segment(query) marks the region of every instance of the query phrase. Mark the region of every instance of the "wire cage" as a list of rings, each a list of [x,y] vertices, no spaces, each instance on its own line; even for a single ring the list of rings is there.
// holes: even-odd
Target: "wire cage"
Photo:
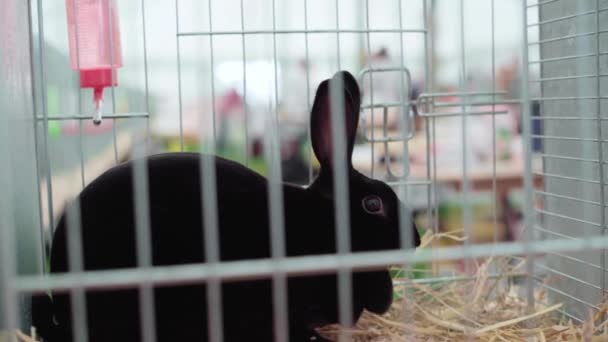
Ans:
[[[603,320],[606,280],[605,124],[608,101],[608,0],[458,0],[365,0],[97,1],[107,7],[108,26],[119,20],[124,64],[118,72],[119,85],[106,89],[100,125],[93,125],[94,103],[69,63],[69,46],[65,8],[84,3],[78,0],[52,2],[5,0],[0,15],[0,236],[0,331],[29,330],[36,325],[35,311],[50,310],[49,326],[67,318],[71,323],[59,336],[77,341],[125,340],[131,330],[143,341],[169,340],[166,331],[218,341],[269,336],[279,341],[293,340],[293,317],[301,314],[288,284],[296,277],[314,279],[304,293],[317,295],[326,273],[335,276],[335,286],[324,299],[336,304],[334,323],[342,325],[341,333],[364,340],[433,340],[431,335],[444,328],[436,340],[551,340],[572,332],[565,321],[583,328],[570,335],[575,341],[607,334]],[[264,176],[263,203],[267,253],[245,259],[226,256],[219,243],[227,235],[246,250],[259,241],[242,227],[228,232],[226,214],[243,224],[243,203],[224,212],[223,194],[241,194],[236,183],[218,181],[224,174],[217,159],[202,158],[198,166],[199,234],[184,239],[199,242],[204,261],[159,262],[154,226],[163,208],[148,200],[161,184],[186,184],[188,180],[167,178],[155,183],[146,156],[167,152],[200,152],[233,160]],[[332,244],[322,253],[295,251],[293,218],[284,193],[317,186],[325,164],[331,180],[324,193],[330,204],[329,236],[321,237],[318,246]],[[388,225],[393,235],[370,226],[365,239],[355,229],[359,223],[351,202],[359,195],[352,182],[352,167],[368,178],[387,183],[405,206],[398,207],[398,220]],[[385,269],[391,267],[393,307],[403,308],[390,324],[384,319],[355,331],[346,329],[359,321],[356,297],[372,295],[357,288],[357,271]],[[160,288],[205,283],[207,292],[197,297],[208,312],[197,326],[173,326],[161,333],[155,328],[176,312],[159,313],[154,309],[164,306]],[[261,306],[248,323],[224,321],[225,283],[271,280],[271,304],[246,297],[243,306]],[[98,221],[104,226],[121,218],[120,203],[132,210],[132,266],[103,266],[129,237],[96,235],[111,245],[99,247],[83,238]],[[115,199],[73,200],[107,170],[128,163],[130,196],[113,187]],[[136,301],[100,315],[104,302],[93,294],[136,288]],[[324,80],[334,77],[326,89],[328,118],[309,123]],[[64,273],[56,273],[50,260],[56,239],[65,245]],[[251,329],[267,315],[272,315],[269,335],[257,335]],[[437,297],[441,286],[466,292],[459,300]],[[54,300],[69,293],[68,318],[61,317]],[[515,316],[493,316],[508,301],[519,304]],[[360,247],[356,240],[383,240],[394,249]],[[131,311],[138,317],[133,322],[112,322],[112,314]],[[321,210],[314,206],[297,219],[311,223]],[[335,76],[342,69],[355,76],[357,92],[348,86],[349,78]],[[349,119],[349,105],[357,107],[359,91],[361,104],[354,125]],[[180,224],[175,223],[166,239],[180,235]],[[524,332],[500,332],[500,328],[519,326]],[[35,327],[44,339],[53,340],[45,328]],[[438,319],[447,310],[456,322]],[[416,251],[415,228],[423,239]],[[543,328],[541,319],[549,314],[552,322]],[[465,304],[482,302],[480,312]],[[315,130],[330,126],[318,140]],[[109,13],[115,2],[121,16]],[[429,325],[422,326],[416,317],[423,316]],[[498,295],[493,286],[507,290]]]

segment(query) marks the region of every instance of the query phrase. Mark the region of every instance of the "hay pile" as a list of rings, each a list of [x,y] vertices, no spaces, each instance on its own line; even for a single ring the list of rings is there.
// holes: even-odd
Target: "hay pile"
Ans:
[[[0,331],[0,342],[38,342],[38,339],[36,337],[35,329],[32,329],[32,330],[29,336],[25,334],[19,330],[18,330],[13,334],[8,334],[10,333]]]
[[[520,258],[489,258],[477,266],[475,276],[452,281],[435,283],[415,281],[402,278],[395,281],[395,300],[389,312],[381,316],[366,311],[353,329],[344,329],[337,325],[326,326],[318,330],[321,335],[332,340],[338,340],[338,334],[348,334],[355,342],[422,341],[523,341],[528,342],[563,341],[582,341],[587,342],[608,341],[608,321],[605,316],[608,311],[608,302],[604,305],[602,310],[594,314],[590,313],[587,321],[583,324],[575,324],[570,320],[566,320],[558,311],[563,305],[559,303],[547,304],[546,293],[542,287],[537,287],[535,294],[535,309],[530,310],[523,295],[523,288],[513,284],[512,278],[524,275],[524,260]],[[430,244],[429,236],[425,236],[422,245]]]

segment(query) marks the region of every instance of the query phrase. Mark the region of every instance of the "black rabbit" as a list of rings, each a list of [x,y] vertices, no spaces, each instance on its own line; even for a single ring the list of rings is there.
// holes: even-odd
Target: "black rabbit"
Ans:
[[[342,78],[347,148],[351,247],[354,252],[398,249],[400,242],[398,216],[401,203],[388,185],[358,173],[350,162],[359,117],[360,94],[357,82],[349,72],[341,71],[319,85],[311,114],[311,127],[314,152],[322,165],[319,175],[307,189],[284,184],[285,249],[288,256],[328,254],[336,252],[336,232],[334,212],[330,103],[330,84]],[[192,153],[170,153],[148,157],[150,226],[154,265],[205,263],[200,175],[201,155]],[[84,266],[86,270],[103,270],[136,267],[136,252],[133,181],[133,162],[126,162],[106,172],[85,188],[79,196],[81,213]],[[216,168],[220,258],[225,261],[271,257],[267,179],[241,165],[215,156]],[[224,341],[273,341],[272,282],[268,279],[222,283]],[[288,277],[288,319],[290,341],[324,340],[314,330],[318,325],[338,322],[337,275],[333,274]],[[156,330],[158,341],[207,341],[206,285],[155,286]],[[86,291],[89,341],[141,341],[138,289]],[[56,292],[52,297],[35,295],[33,302],[33,320],[41,335],[50,341],[72,341],[70,295]],[[393,286],[388,270],[382,269],[353,273],[353,318],[357,320],[364,309],[383,314],[392,302]],[[51,257],[51,273],[68,272],[66,215],[59,222],[53,241]],[[414,226],[411,241],[417,246],[421,242]]]

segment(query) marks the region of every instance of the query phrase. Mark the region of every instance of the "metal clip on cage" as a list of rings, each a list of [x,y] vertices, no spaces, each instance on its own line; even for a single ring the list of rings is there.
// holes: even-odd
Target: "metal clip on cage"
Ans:
[[[373,97],[373,85],[371,88],[371,100],[369,104],[362,104],[361,109],[363,113],[361,117],[363,124],[361,127],[365,141],[371,144],[382,143],[384,147],[384,154],[387,159],[389,155],[388,144],[392,142],[403,142],[405,148],[407,148],[407,142],[413,138],[415,133],[414,124],[414,113],[413,108],[414,104],[410,101],[412,93],[412,78],[409,69],[405,67],[385,67],[383,68],[366,68],[360,71],[358,75],[359,83],[362,84],[366,75],[369,75],[370,81],[373,80],[373,73],[400,72],[404,76],[400,79],[406,82],[401,89],[405,90],[400,102],[390,103],[380,102],[374,104]],[[388,112],[390,108],[400,108],[403,112],[407,113],[407,130],[402,136],[389,136],[388,129]],[[381,108],[383,117],[382,133],[382,137],[378,138],[374,136],[373,129],[368,133],[367,119],[364,110],[370,110],[370,115],[369,120],[373,126],[374,109]],[[396,175],[391,168],[390,159],[385,162],[389,180],[397,180],[407,178],[407,173],[401,176]],[[403,100],[407,94],[407,101]]]
[[[440,112],[430,111],[429,108],[445,108],[462,107],[464,106],[469,107],[490,106],[502,104],[517,103],[521,101],[512,101],[508,100],[498,101],[466,101],[466,104],[463,102],[435,102],[436,98],[452,96],[460,98],[480,97],[481,96],[498,96],[505,95],[507,92],[435,92],[431,93],[422,93],[417,100],[417,106],[419,111],[419,115],[423,117],[444,117],[468,115],[482,115],[505,114],[508,112],[503,110],[481,111],[468,111],[468,110],[457,112]]]

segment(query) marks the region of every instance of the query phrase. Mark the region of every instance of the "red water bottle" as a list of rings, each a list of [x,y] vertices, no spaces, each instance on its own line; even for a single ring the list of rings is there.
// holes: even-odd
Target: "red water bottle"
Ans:
[[[118,14],[115,0],[66,0],[69,40],[71,69],[80,71],[80,88],[92,88],[95,107],[95,112],[93,120],[96,125],[101,124],[101,111],[104,87],[118,86],[117,75],[117,68],[122,67],[122,56]]]

